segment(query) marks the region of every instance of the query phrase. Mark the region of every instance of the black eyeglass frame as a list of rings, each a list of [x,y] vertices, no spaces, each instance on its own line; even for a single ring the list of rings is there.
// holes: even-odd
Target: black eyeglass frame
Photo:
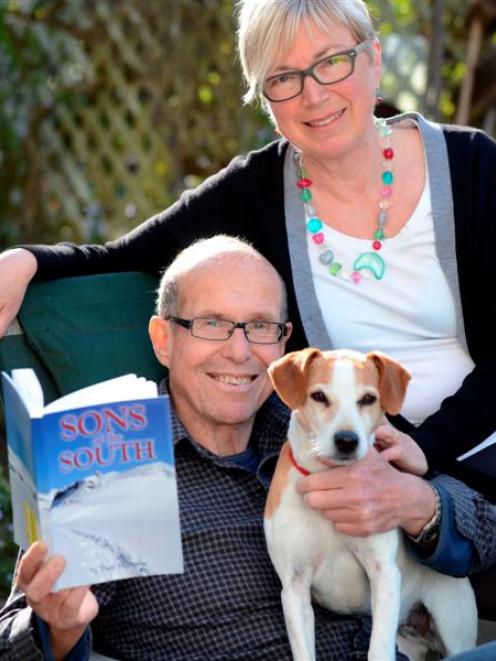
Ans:
[[[340,82],[351,76],[354,72],[355,68],[355,62],[359,54],[367,48],[370,44],[370,38],[361,42],[352,48],[342,51],[336,53],[332,53],[320,59],[308,68],[300,70],[291,70],[283,71],[278,74],[268,77],[264,82],[262,89],[263,96],[272,103],[280,103],[294,98],[300,95],[303,91],[305,78],[310,75],[319,85],[332,85]],[[317,76],[314,69],[327,60],[343,55],[349,56],[351,64],[351,70],[346,75],[331,82],[322,82]],[[295,94],[283,99],[272,99],[264,90],[266,83],[283,75],[288,75],[286,74],[299,75],[300,79],[300,90]]]
[[[226,341],[231,338],[235,329],[239,328],[243,329],[244,334],[248,342],[252,344],[267,345],[279,343],[282,339],[288,335],[289,331],[288,322],[273,322],[263,321],[264,324],[269,324],[272,326],[277,326],[279,330],[279,336],[276,340],[269,342],[262,342],[251,339],[246,327],[258,323],[257,321],[247,322],[234,322],[229,320],[221,319],[215,320],[231,324],[231,328],[228,332],[227,337],[221,338],[202,337],[193,333],[193,325],[195,320],[204,319],[204,320],[215,319],[214,317],[196,317],[190,320],[170,315],[166,319],[183,327],[189,330],[192,336],[198,339],[204,339],[209,341],[220,342]]]

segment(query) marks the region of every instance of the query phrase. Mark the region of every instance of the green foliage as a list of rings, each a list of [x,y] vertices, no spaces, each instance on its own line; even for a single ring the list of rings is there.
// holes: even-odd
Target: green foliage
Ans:
[[[38,142],[42,124],[56,106],[65,105],[75,101],[75,93],[80,82],[82,51],[77,45],[80,32],[59,16],[61,0],[0,0],[0,179],[2,183],[0,190],[0,248],[22,240],[24,242],[43,237],[48,239],[57,237],[58,228],[51,226],[49,218],[43,209],[44,205],[41,174],[44,166],[40,161],[38,153]],[[65,13],[70,14],[76,7],[66,2]]]
[[[96,3],[82,3],[78,0],[0,0],[0,74],[0,127],[0,178],[5,184],[0,190],[0,249],[17,242],[72,240],[101,241],[121,233],[140,220],[171,204],[183,190],[223,167],[235,154],[265,142],[272,132],[266,117],[256,110],[242,108],[240,75],[235,56],[232,0],[182,0],[174,3],[100,0]]]

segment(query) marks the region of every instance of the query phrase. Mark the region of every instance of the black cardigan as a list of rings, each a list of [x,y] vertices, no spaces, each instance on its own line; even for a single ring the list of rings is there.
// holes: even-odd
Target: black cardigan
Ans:
[[[25,246],[35,254],[39,265],[37,277],[42,279],[112,271],[142,270],[158,273],[185,247],[196,239],[223,233],[244,237],[271,261],[285,280],[288,292],[289,313],[294,329],[287,350],[299,349],[307,345],[293,285],[284,216],[283,165],[287,142],[279,140],[259,150],[236,158],[224,169],[193,190],[185,192],[177,202],[121,238],[103,245],[81,246],[65,243],[54,246]],[[454,459],[496,430],[496,369],[495,334],[491,325],[496,316],[496,298],[492,281],[496,254],[496,143],[481,132],[447,125],[443,130],[447,143],[454,201],[456,248],[461,300],[468,348],[476,367],[466,378],[458,392],[445,400],[440,409],[417,428],[411,428],[404,420],[396,419],[398,426],[410,432],[423,448],[432,467],[460,477],[496,500],[496,482],[460,466]]]

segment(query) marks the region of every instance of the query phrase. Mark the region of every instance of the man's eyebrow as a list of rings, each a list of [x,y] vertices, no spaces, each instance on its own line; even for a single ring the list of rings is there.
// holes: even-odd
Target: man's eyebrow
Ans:
[[[207,310],[208,311],[195,313],[193,318],[198,318],[196,317],[205,318],[227,319],[228,318],[224,315],[220,313]]]
[[[316,53],[313,57],[314,62],[326,55],[332,55],[336,53],[342,52],[344,50],[348,50],[344,47],[340,46],[331,45]],[[282,64],[275,69],[270,75],[274,75],[280,72],[289,71],[298,71],[302,70],[295,67],[291,67],[290,65]]]
[[[266,321],[270,322],[279,323],[279,318],[277,317],[275,321],[272,317],[274,317],[273,313],[266,312],[260,313],[256,312],[249,315],[245,315],[245,317],[239,321],[249,323],[259,321]],[[229,318],[225,315],[217,312],[211,312],[207,311],[207,312],[196,313],[193,318],[209,318],[228,321],[236,321],[233,319]]]

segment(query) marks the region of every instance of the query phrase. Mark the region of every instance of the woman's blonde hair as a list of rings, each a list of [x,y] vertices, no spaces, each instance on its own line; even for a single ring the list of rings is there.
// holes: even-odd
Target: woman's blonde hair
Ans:
[[[259,97],[265,105],[261,92],[262,84],[275,60],[281,54],[287,51],[295,38],[298,29],[304,20],[320,29],[327,29],[330,23],[336,23],[347,27],[356,39],[358,43],[377,36],[368,8],[363,0],[238,0],[238,50],[244,76],[249,88],[243,98],[245,103],[249,103]]]

